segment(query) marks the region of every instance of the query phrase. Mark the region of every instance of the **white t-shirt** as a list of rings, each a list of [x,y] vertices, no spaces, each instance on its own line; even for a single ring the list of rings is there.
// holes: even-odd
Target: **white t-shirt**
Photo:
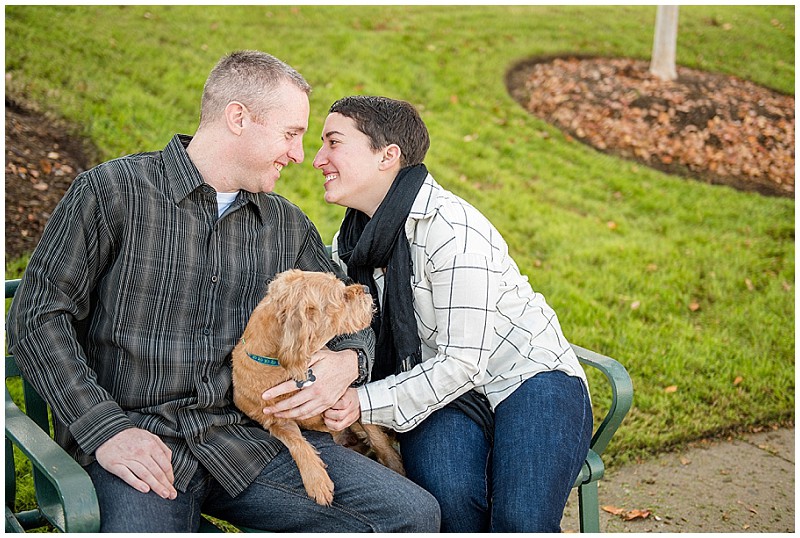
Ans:
[[[222,215],[233,202],[238,195],[238,191],[229,193],[225,192],[218,192],[217,195],[218,213],[218,217],[221,217]]]

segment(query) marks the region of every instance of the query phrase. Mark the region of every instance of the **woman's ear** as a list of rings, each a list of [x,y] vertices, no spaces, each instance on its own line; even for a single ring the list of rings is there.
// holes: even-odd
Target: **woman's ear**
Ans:
[[[399,167],[402,154],[401,150],[397,144],[391,144],[382,149],[383,156],[379,165],[379,170],[383,171],[388,170],[394,167]]]
[[[243,104],[236,101],[231,101],[226,107],[224,112],[226,124],[230,131],[237,136],[239,136],[243,129],[243,123],[245,115],[247,112]]]

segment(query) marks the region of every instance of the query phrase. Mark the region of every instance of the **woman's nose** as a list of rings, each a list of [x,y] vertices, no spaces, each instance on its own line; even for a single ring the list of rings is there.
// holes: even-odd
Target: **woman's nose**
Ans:
[[[319,148],[321,149],[317,152],[313,161],[313,167],[316,168],[321,168],[322,165],[324,161],[323,152],[323,148]]]

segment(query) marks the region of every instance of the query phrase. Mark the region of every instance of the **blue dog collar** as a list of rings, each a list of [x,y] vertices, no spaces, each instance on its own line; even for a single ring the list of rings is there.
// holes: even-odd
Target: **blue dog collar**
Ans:
[[[254,354],[250,353],[245,350],[246,355],[255,361],[262,364],[273,366],[280,366],[279,360],[275,358],[267,357]],[[241,342],[244,346],[245,342],[244,338],[241,338]]]
[[[262,356],[250,353],[245,350],[246,355],[258,363],[273,366],[280,366],[279,359]],[[307,379],[304,381],[295,381],[297,388],[300,389],[308,387],[312,385],[316,381],[316,377],[310,367],[307,373]],[[242,345],[246,344],[244,338],[240,338]]]

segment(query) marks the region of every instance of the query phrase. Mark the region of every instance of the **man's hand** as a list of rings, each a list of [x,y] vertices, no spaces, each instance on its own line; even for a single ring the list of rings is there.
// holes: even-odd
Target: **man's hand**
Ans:
[[[343,430],[361,418],[360,403],[356,389],[352,388],[348,388],[342,398],[329,409],[323,413],[325,425],[332,431],[339,431]]]
[[[98,463],[107,471],[119,477],[134,488],[143,493],[151,491],[166,499],[176,499],[177,492],[173,485],[174,477],[171,461],[172,452],[159,437],[143,429],[131,428],[118,433],[99,447],[95,453]]]
[[[273,415],[278,418],[288,418],[298,420],[306,419],[320,414],[338,402],[347,389],[358,378],[358,358],[356,352],[352,350],[346,350],[334,352],[324,348],[311,356],[310,364],[313,364],[313,369],[316,381],[311,385],[299,391],[293,379],[282,383],[262,393],[262,399],[269,401],[281,395],[297,392],[293,396],[264,408],[264,413]]]

